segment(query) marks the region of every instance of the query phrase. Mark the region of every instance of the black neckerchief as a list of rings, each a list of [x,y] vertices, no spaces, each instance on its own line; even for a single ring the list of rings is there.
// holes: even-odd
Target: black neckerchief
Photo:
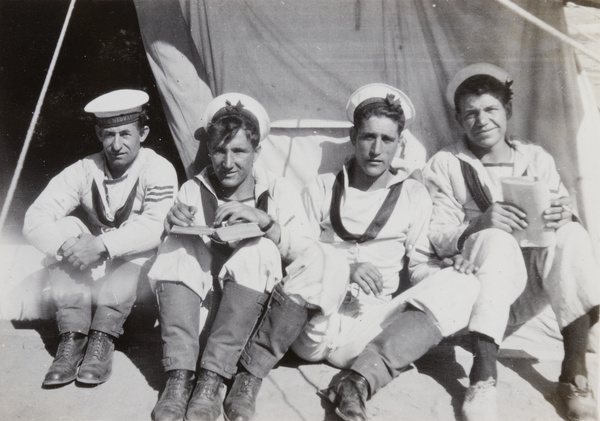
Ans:
[[[100,222],[105,225],[112,228],[119,228],[129,217],[135,200],[137,188],[140,180],[138,179],[132,189],[124,205],[115,212],[115,217],[112,221],[107,218],[99,189],[95,180],[93,181],[92,188],[92,202],[94,211]]]
[[[218,198],[208,188],[204,183],[197,179],[195,179],[200,185],[201,200],[205,221],[205,225],[213,227],[215,214],[218,207]],[[211,267],[211,274],[217,277],[223,265],[229,258],[234,250],[225,243],[219,243],[211,240],[210,247],[213,257]],[[265,190],[256,200],[256,208],[266,212],[268,211],[268,190]],[[207,177],[212,186],[218,185],[219,181],[213,172],[208,172]]]
[[[466,186],[478,207],[481,212],[485,212],[493,203],[486,193],[475,168],[467,162],[459,158],[462,173]],[[507,139],[504,141],[509,145],[511,149],[516,149]],[[465,142],[468,149],[468,139],[465,138]],[[522,176],[527,176],[527,168],[526,170]]]

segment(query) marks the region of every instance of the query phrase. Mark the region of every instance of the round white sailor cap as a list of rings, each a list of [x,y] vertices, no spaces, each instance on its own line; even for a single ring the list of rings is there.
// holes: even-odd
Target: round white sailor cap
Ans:
[[[389,85],[381,83],[371,83],[363,86],[357,89],[351,96],[346,106],[347,116],[350,122],[354,123],[354,116],[356,109],[367,104],[380,101],[379,100],[385,101],[390,95],[392,100],[399,100],[405,116],[405,123],[404,127],[408,128],[414,119],[415,115],[415,109],[413,104],[407,95],[399,89]]]
[[[95,115],[97,124],[102,127],[112,127],[120,125],[127,124],[137,121],[142,110],[143,105],[147,103],[149,99],[148,93],[140,90],[126,89],[120,89],[104,94],[91,101],[85,106],[84,111]]]
[[[472,76],[481,75],[487,75],[492,77],[503,83],[511,80],[510,76],[504,69],[489,63],[480,62],[482,63],[478,63],[472,64],[458,71],[450,81],[446,90],[446,99],[450,105],[454,108],[454,96],[456,91],[460,86],[464,82]]]
[[[208,129],[209,124],[217,118],[227,115],[241,115],[250,119],[259,129],[260,142],[270,133],[270,119],[264,107],[255,99],[247,95],[240,93],[226,93],[216,97],[210,101],[206,108],[203,118],[204,129]]]

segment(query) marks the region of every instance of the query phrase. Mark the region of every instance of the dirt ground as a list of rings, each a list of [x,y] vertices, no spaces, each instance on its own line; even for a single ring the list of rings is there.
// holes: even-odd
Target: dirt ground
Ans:
[[[150,414],[165,380],[161,367],[161,349],[158,331],[154,329],[141,330],[118,341],[113,376],[104,384],[94,387],[84,387],[76,383],[49,390],[41,389],[41,383],[55,353],[57,344],[53,322],[47,320],[35,322],[0,321],[0,420],[93,421],[150,420]],[[500,355],[498,393],[501,419],[515,421],[550,421],[563,419],[561,409],[554,400],[562,355],[562,344],[556,331],[556,323],[549,312],[531,322],[507,340]],[[442,421],[461,420],[460,408],[468,382],[471,355],[459,345],[445,344],[437,347],[419,361],[416,365],[380,391],[368,402],[367,410],[371,420],[390,421]],[[344,373],[326,364],[308,364],[289,356],[264,381],[258,401],[257,421],[338,421],[333,407],[319,397],[316,392]],[[587,358],[596,385],[598,378],[598,355],[589,353]]]

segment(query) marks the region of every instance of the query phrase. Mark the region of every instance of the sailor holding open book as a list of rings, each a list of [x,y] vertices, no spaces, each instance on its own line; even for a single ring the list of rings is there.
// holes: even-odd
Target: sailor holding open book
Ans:
[[[570,199],[558,173],[552,156],[539,146],[507,136],[508,124],[512,114],[512,83],[504,70],[487,63],[477,63],[459,71],[447,87],[447,100],[454,107],[457,121],[466,133],[462,139],[434,155],[423,172],[434,202],[429,238],[442,258],[460,254],[480,268],[476,273],[481,283],[481,291],[468,327],[473,340],[474,361],[463,409],[466,421],[498,419],[496,393],[498,347],[506,334],[515,330],[550,304],[556,315],[564,342],[565,353],[557,393],[570,420],[596,419],[596,402],[588,381],[585,357],[589,329],[598,319],[598,271],[588,234],[569,208]],[[514,183],[514,177],[529,178],[543,184],[549,200],[536,193],[539,204],[547,200],[546,206],[535,215],[523,213],[532,203],[505,202],[508,193],[517,193],[526,183]],[[550,244],[526,244],[533,239],[520,237],[539,218],[556,236]],[[507,176],[512,183],[501,183]],[[531,201],[536,198],[532,195],[525,200]]]
[[[224,380],[236,377],[225,404],[227,419],[239,419],[240,411],[253,414],[255,398],[263,378],[279,360],[316,310],[331,312],[339,303],[345,289],[348,269],[335,252],[310,239],[307,219],[299,193],[290,183],[254,166],[260,147],[260,141],[268,135],[270,126],[269,117],[261,104],[246,94],[228,93],[217,97],[208,104],[204,117],[211,165],[181,187],[177,200],[167,219],[169,233],[160,247],[158,257],[149,274],[158,295],[165,370],[169,373],[167,384],[152,413],[154,420],[213,420],[219,416],[223,404],[220,392]],[[216,310],[197,376],[196,369],[200,353],[199,336],[205,324],[210,330],[211,324],[201,319],[201,306],[212,306]],[[245,235],[227,242],[212,233],[225,233],[223,225]],[[323,284],[324,272],[330,277],[341,276],[342,282]],[[245,368],[238,373],[239,361],[243,351]],[[282,265],[287,275],[283,276]]]

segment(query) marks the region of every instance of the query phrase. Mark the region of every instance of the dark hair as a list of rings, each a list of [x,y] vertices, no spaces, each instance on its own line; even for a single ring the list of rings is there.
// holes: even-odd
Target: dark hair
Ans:
[[[490,94],[499,100],[503,105],[507,105],[511,101],[513,93],[511,89],[512,81],[502,82],[489,75],[481,74],[479,75],[471,76],[459,85],[454,94],[454,104],[456,112],[460,114],[460,103],[463,98],[470,95],[477,95]]]
[[[141,111],[137,120],[137,123],[139,131],[142,132],[144,128],[148,123],[149,119],[148,114],[146,110],[142,110],[144,111]]]
[[[380,117],[386,117],[397,123],[398,127],[398,133],[400,134],[404,128],[405,122],[406,121],[403,109],[399,104],[391,104],[382,99],[381,101],[373,102],[365,105],[359,104],[354,113],[354,126],[356,130],[359,130],[364,122],[373,116]]]
[[[253,148],[257,149],[260,138],[259,128],[249,119],[242,115],[225,115],[209,124],[207,129],[208,139],[208,145],[210,149],[212,149],[222,142],[228,142],[237,134],[239,130],[244,130],[246,136]]]

